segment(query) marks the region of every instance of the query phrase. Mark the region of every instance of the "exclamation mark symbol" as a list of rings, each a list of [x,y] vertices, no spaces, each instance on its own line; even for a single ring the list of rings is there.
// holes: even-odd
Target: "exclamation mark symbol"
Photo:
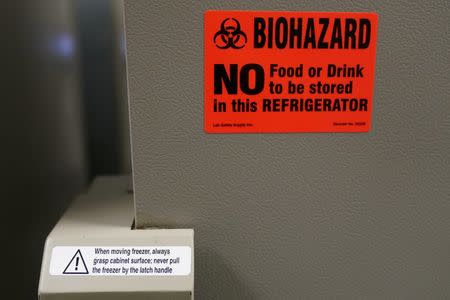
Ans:
[[[78,271],[79,259],[79,257],[76,257],[76,262],[75,271]]]
[[[85,261],[82,254],[80,250],[78,250],[73,256],[66,267],[63,272],[64,275],[71,274],[89,274]]]

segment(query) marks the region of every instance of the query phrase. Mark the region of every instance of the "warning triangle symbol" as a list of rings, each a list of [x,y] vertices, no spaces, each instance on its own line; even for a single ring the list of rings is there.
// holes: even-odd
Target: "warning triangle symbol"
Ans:
[[[89,274],[86,264],[80,250],[77,250],[76,252],[66,267],[63,272],[63,274]]]

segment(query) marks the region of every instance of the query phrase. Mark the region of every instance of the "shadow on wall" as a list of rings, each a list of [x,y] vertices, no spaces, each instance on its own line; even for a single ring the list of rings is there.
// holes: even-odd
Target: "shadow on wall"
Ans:
[[[86,124],[88,160],[90,168],[90,179],[97,174],[129,173],[131,169],[130,158],[128,112],[126,85],[125,56],[125,44],[123,26],[123,5],[121,1],[100,0],[96,1],[78,0],[76,4],[76,24],[78,31],[80,46],[82,92],[85,110]]]

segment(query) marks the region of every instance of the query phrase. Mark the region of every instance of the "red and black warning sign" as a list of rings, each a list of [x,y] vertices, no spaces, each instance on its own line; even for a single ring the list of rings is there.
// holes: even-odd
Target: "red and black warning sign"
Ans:
[[[206,11],[204,18],[204,39],[205,43],[204,64],[204,97],[205,131],[209,133],[271,133],[294,132],[366,132],[370,129],[375,68],[377,17],[376,13],[287,12],[255,11]]]

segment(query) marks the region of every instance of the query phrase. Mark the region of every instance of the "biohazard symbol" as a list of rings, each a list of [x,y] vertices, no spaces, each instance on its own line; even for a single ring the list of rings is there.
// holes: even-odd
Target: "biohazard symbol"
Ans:
[[[239,49],[243,48],[247,42],[247,37],[245,33],[241,29],[240,23],[234,18],[228,18],[223,20],[221,24],[220,29],[214,36],[214,42],[217,47],[221,49],[229,49],[227,48]]]

